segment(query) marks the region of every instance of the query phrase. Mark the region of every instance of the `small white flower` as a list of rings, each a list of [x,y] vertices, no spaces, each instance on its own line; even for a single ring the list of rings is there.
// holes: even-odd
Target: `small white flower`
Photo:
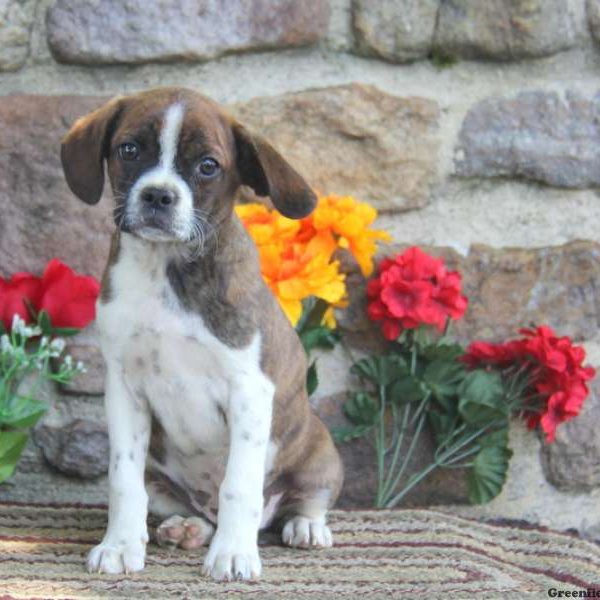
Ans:
[[[48,345],[49,341],[48,337],[47,336],[43,336],[40,341],[40,349],[43,349]]]
[[[58,357],[62,353],[65,348],[65,343],[64,339],[60,338],[55,338],[50,344],[51,357]]]
[[[38,326],[31,326],[26,328],[26,332],[27,337],[35,337],[41,335],[42,331],[40,327]]]
[[[23,319],[17,314],[14,314],[12,322],[11,331],[19,335],[24,335],[25,323]]]
[[[81,373],[86,373],[87,371],[87,370],[83,362],[82,361],[78,361],[76,364],[76,370]]]
[[[29,338],[40,335],[42,334],[40,327],[36,326],[26,326],[25,321],[17,314],[13,315],[12,327],[12,331],[17,334],[25,338]]]
[[[71,355],[67,355],[64,360],[64,362],[65,366],[69,369],[72,369],[73,367],[73,360]]]
[[[3,334],[0,338],[0,350],[2,353],[6,353],[11,355],[14,353],[14,349],[11,344],[9,338],[7,334]]]

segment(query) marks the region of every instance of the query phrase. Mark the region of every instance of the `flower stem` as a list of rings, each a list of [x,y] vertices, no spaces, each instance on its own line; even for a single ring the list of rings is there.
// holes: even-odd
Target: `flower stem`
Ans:
[[[399,456],[401,448],[403,444],[404,436],[407,426],[410,413],[410,403],[406,403],[404,409],[402,421],[395,445],[392,460],[388,470],[388,475],[384,477],[384,480],[381,487],[382,490],[380,498],[381,505],[376,506],[380,509],[383,505],[385,497],[389,494],[388,490]],[[394,426],[397,426],[394,420]]]
[[[453,455],[472,442],[489,429],[500,422],[495,421],[487,424],[471,434],[463,438],[458,440],[439,455],[440,446],[434,455],[434,461],[419,473],[413,476],[399,493],[385,503],[385,508],[392,508],[396,506],[405,495],[437,467],[443,466],[448,462],[451,466],[455,460],[448,460],[453,458]],[[456,460],[462,459],[469,455],[474,454],[478,449],[473,448],[454,457]],[[455,437],[455,431],[448,439]]]
[[[426,414],[423,412],[417,424],[407,452],[397,473],[393,481],[387,483],[384,489],[383,505],[385,506],[387,501],[398,485],[407,467],[411,460],[417,442],[420,436],[421,431],[426,419]],[[394,465],[390,470],[389,478],[393,477],[393,471]]]
[[[379,384],[378,388],[379,402],[380,402],[379,421],[378,426],[375,431],[375,442],[377,458],[378,472],[378,483],[375,503],[377,507],[380,507],[385,464],[385,409],[386,401],[385,386]]]

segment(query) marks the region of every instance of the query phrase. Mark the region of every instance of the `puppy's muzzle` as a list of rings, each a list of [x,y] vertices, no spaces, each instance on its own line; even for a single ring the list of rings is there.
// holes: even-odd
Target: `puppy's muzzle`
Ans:
[[[168,188],[154,187],[146,187],[140,193],[140,203],[139,205],[141,226],[156,228],[164,230],[170,229],[173,219],[173,213],[179,201],[179,197],[176,191]]]

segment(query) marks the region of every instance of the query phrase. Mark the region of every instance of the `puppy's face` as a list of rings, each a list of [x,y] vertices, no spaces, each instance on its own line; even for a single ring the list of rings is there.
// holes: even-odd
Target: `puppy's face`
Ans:
[[[115,99],[96,111],[77,121],[63,142],[61,155],[67,181],[75,194],[88,203],[97,203],[102,192],[105,160],[116,202],[114,223],[122,230],[155,242],[199,243],[231,215],[236,190],[242,183],[251,186],[258,195],[270,195],[275,206],[284,214],[294,218],[305,216],[314,208],[316,198],[305,182],[268,143],[250,134],[239,124],[223,113],[216,104],[203,96],[187,90],[168,88]]]

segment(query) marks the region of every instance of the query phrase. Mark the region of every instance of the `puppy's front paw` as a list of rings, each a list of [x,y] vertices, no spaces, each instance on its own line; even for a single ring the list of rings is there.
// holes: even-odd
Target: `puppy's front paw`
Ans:
[[[289,546],[302,548],[317,547],[331,547],[333,544],[331,532],[329,528],[323,520],[312,520],[306,517],[300,516],[296,516],[288,521],[285,525],[282,532],[282,539],[283,543]]]
[[[144,568],[145,554],[145,543],[142,538],[137,542],[133,542],[125,540],[113,541],[105,538],[103,542],[92,549],[88,555],[87,564],[88,572],[108,573],[109,574],[129,573],[139,571]]]
[[[219,581],[258,579],[261,572],[261,562],[259,556],[257,543],[241,543],[234,538],[232,539],[225,536],[220,536],[218,530],[209,548],[208,553],[204,561],[203,573]]]

